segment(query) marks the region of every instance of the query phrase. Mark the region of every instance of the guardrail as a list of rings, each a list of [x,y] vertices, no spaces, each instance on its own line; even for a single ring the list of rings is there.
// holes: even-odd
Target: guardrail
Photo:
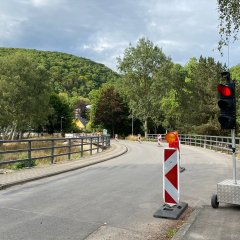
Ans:
[[[224,152],[230,153],[232,152],[231,145],[231,141],[232,143],[231,137],[221,136],[198,135],[184,134],[179,134],[179,136],[181,144],[182,144],[201,147]],[[157,135],[159,134],[148,134],[148,139],[152,140],[156,139],[157,142]],[[237,137],[235,140],[236,142],[236,150],[238,153],[238,150],[240,146],[240,138]],[[167,134],[160,134],[162,135],[162,138],[165,142],[165,135]]]
[[[34,160],[42,160],[47,159],[51,164],[55,163],[56,157],[66,156],[69,161],[73,155],[76,158],[83,157],[84,152],[88,152],[91,156],[95,150],[98,153],[100,149],[104,149],[110,147],[110,136],[108,135],[106,136],[94,136],[63,138],[34,139],[16,140],[0,140],[0,166],[2,165],[18,163],[23,163],[26,167],[30,167],[34,165]]]

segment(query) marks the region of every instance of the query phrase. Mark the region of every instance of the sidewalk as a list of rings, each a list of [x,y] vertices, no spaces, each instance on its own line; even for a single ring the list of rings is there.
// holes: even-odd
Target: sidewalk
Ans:
[[[200,208],[195,210],[191,215],[183,226],[179,230],[172,240],[240,240],[240,229],[239,225],[240,219],[240,206],[220,203],[219,208],[214,209],[209,205],[205,205]]]
[[[95,164],[117,157],[127,152],[127,147],[120,143],[111,143],[111,147],[108,149],[90,156],[83,157],[78,160],[68,161],[61,163],[54,164],[41,167],[37,167],[33,168],[20,170],[10,173],[0,174],[0,190],[7,188],[11,186],[39,179],[51,176],[70,171],[78,169]]]

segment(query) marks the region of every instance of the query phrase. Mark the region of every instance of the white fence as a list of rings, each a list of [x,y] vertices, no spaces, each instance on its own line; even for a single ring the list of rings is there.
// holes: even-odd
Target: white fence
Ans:
[[[231,147],[231,141],[232,143],[231,137],[221,136],[198,135],[182,134],[180,134],[179,136],[181,144],[182,144],[201,147],[229,153],[233,152],[232,151]],[[238,153],[240,146],[240,138],[236,137],[236,150]],[[157,135],[159,134],[148,134],[148,139],[152,139],[150,140],[156,139],[157,142]],[[165,140],[165,134],[160,134],[162,135],[162,139]]]

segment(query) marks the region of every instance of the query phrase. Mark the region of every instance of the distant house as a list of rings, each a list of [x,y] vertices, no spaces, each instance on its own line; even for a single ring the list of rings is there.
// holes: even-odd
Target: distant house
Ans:
[[[81,129],[85,129],[87,124],[87,122],[84,118],[80,117],[82,118],[75,119],[75,123],[78,128]]]
[[[81,112],[80,108],[78,108],[74,110],[75,119],[74,120],[75,123],[78,128],[81,129],[81,130],[86,128],[87,123],[86,119],[82,118],[81,116]]]

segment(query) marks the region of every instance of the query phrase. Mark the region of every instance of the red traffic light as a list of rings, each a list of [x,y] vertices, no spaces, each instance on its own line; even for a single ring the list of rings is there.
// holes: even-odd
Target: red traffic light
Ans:
[[[231,96],[232,95],[232,91],[230,87],[223,84],[218,84],[218,91],[222,96],[227,97]]]
[[[218,84],[218,91],[220,96],[218,103],[218,105],[220,109],[220,113],[218,119],[222,129],[235,129],[236,125],[236,109],[235,90],[235,84],[231,82],[227,82],[226,84]]]

